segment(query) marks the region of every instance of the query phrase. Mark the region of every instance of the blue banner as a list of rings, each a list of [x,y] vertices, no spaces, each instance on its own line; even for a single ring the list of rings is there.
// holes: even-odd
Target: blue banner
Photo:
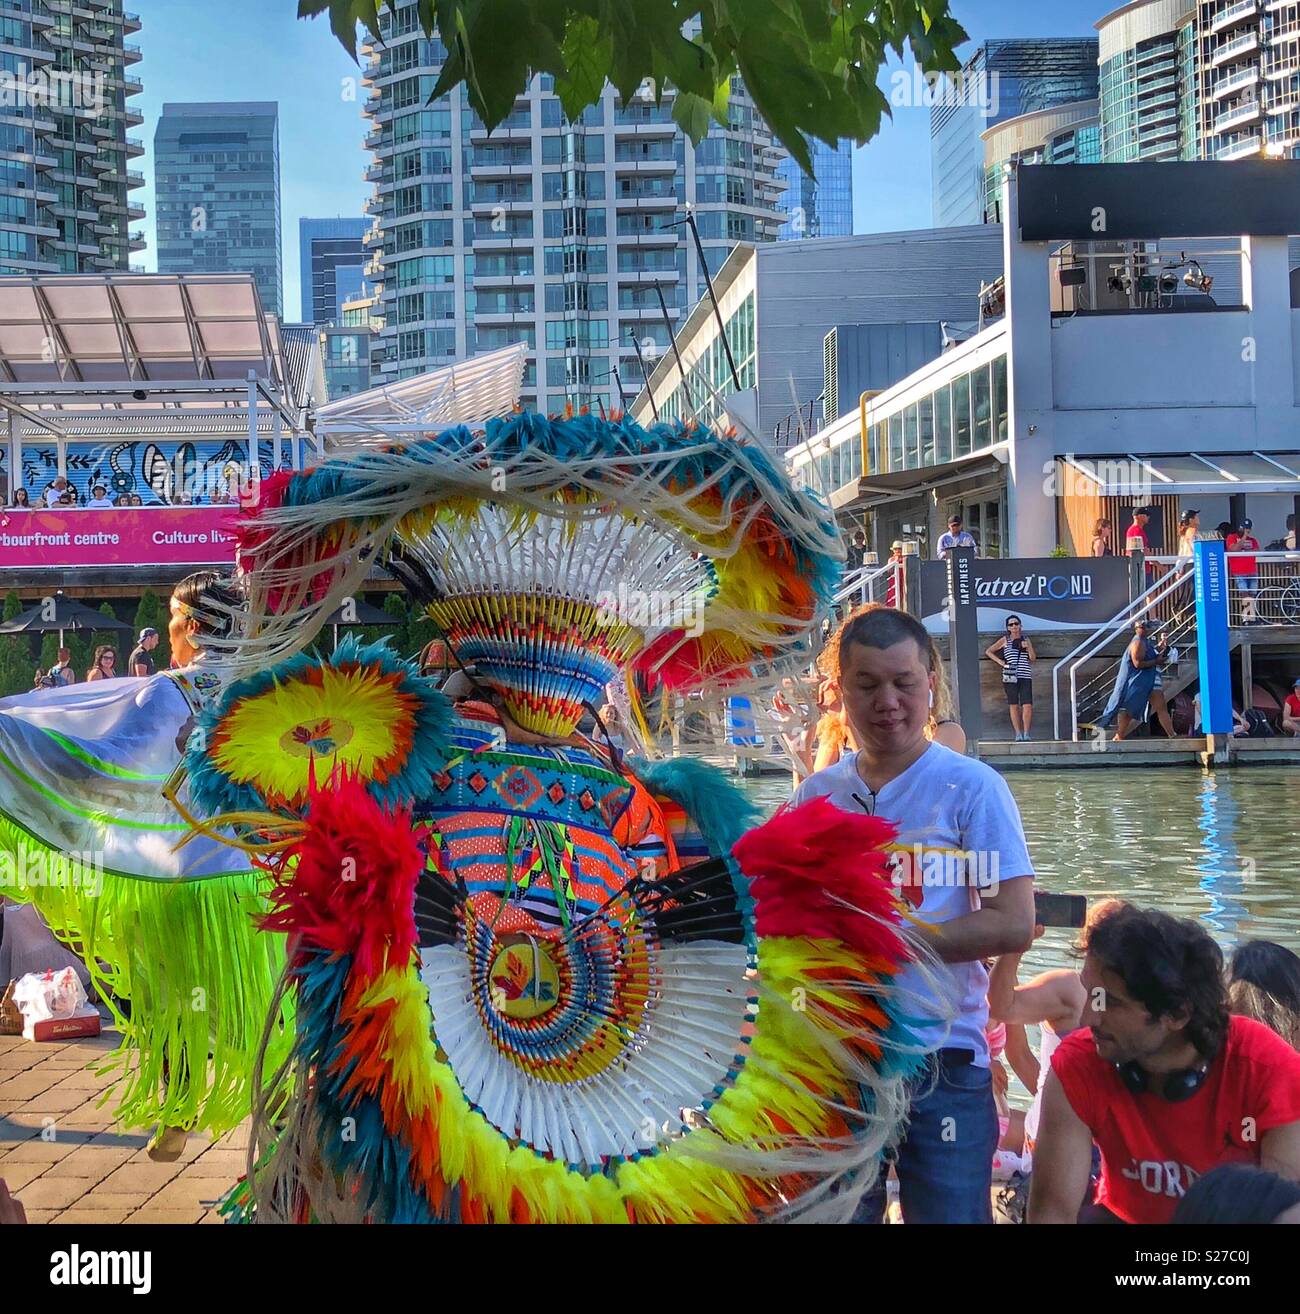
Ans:
[[[1194,575],[1202,730],[1204,734],[1229,735],[1233,728],[1229,642],[1229,591],[1224,542],[1217,540],[1194,543]]]

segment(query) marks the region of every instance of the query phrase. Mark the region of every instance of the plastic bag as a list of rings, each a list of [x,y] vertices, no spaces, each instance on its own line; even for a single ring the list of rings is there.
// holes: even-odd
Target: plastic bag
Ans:
[[[29,1030],[37,1021],[71,1018],[87,1005],[87,995],[75,970],[69,966],[58,971],[31,972],[18,979],[12,997],[24,1016],[25,1030]]]

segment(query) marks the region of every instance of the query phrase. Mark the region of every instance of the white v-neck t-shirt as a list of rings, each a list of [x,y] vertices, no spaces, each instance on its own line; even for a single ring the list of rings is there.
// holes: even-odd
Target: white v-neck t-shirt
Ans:
[[[977,909],[980,889],[993,890],[1002,882],[1034,876],[1018,810],[1007,784],[994,769],[933,742],[915,762],[873,795],[857,771],[857,753],[847,753],[841,760],[804,780],[791,800],[797,805],[822,796],[848,812],[865,812],[891,821],[899,828],[894,878],[919,921],[936,926]],[[929,1047],[973,1050],[977,1066],[989,1066],[989,1053],[986,1039],[988,974],[980,961],[908,967],[895,981],[916,1038]],[[943,1022],[956,1009],[950,1030]]]

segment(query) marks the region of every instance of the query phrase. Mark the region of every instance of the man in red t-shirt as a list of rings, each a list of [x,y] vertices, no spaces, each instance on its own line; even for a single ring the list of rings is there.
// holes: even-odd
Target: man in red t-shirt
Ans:
[[[1284,734],[1295,735],[1300,735],[1300,677],[1294,681],[1292,692],[1285,697],[1282,712],[1282,730]]]
[[[1059,1044],[1045,1085],[1027,1221],[1167,1223],[1190,1183],[1221,1162],[1258,1164],[1292,1181],[1300,1181],[1300,1054],[1261,1023],[1228,1015],[1221,951],[1197,923],[1127,905],[1099,923],[1090,935],[1081,979],[1089,996],[1082,1026]],[[1094,1140],[1103,1165],[1095,1203],[1085,1207]]]

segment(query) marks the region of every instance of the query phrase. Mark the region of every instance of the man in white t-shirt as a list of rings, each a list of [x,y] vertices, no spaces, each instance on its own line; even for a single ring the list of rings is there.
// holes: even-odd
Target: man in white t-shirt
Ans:
[[[97,483],[93,486],[91,498],[84,504],[86,509],[114,509],[114,504],[107,494],[106,486]]]
[[[1033,874],[1016,805],[1003,779],[991,769],[925,737],[936,685],[929,636],[915,619],[894,609],[880,609],[853,619],[842,632],[834,683],[860,751],[807,778],[793,796],[796,804],[821,796],[847,811],[862,811],[893,821],[899,828],[895,865],[900,891],[920,921],[934,930],[929,942],[939,962],[905,969],[895,984],[918,1044],[931,1051],[924,1076],[917,1082],[906,1135],[896,1160],[902,1210],[908,1222],[991,1222],[991,1172],[998,1131],[986,1040],[988,975],[981,960],[1028,947],[1034,930]],[[865,1199],[857,1221],[881,1222],[884,1200],[883,1182]]]
[[[57,476],[44,492],[43,499],[47,506],[52,507],[58,504],[62,496],[69,491],[69,483],[65,476]]]

